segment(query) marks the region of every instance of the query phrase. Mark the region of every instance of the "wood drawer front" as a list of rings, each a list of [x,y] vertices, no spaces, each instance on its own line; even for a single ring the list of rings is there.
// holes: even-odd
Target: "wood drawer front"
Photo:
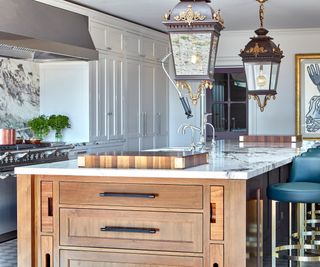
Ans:
[[[186,257],[154,255],[144,255],[134,254],[114,253],[91,252],[81,251],[71,251],[62,250],[60,253],[60,267],[169,267],[203,267],[202,258],[192,257]]]
[[[110,210],[71,209],[70,209],[60,209],[60,241],[61,245],[72,246],[119,248],[153,250],[191,252],[202,252],[202,214],[183,213],[161,212],[128,211]],[[108,231],[100,230],[106,227],[113,227]]]
[[[60,182],[60,204],[91,205],[116,206],[148,207],[163,208],[201,209],[202,209],[202,186],[165,185],[126,184],[87,183],[65,182]],[[100,196],[101,193],[114,193],[115,195],[112,196]],[[125,195],[116,195],[116,194],[123,193]]]

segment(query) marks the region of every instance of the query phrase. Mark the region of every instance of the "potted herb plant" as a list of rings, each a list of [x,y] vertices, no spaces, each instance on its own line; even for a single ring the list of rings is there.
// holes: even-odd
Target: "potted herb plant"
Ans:
[[[57,141],[61,141],[63,136],[62,135],[62,131],[67,128],[70,128],[71,126],[69,119],[69,117],[64,115],[51,115],[48,120],[49,127],[53,130],[55,130],[55,136],[57,140]]]
[[[45,115],[41,115],[32,119],[27,122],[28,128],[29,126],[31,130],[34,134],[35,139],[42,141],[49,133],[50,132],[50,128],[48,123],[48,119]]]

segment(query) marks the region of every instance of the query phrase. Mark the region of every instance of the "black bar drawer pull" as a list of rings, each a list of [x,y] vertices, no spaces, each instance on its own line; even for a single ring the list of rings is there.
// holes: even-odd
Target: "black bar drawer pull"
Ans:
[[[103,192],[105,193],[100,193],[100,197],[117,197],[134,198],[141,198],[154,199],[159,195],[155,194],[151,194],[129,193],[119,193],[107,192]]]
[[[101,231],[106,232],[115,232],[132,233],[142,233],[151,234],[155,234],[160,231],[158,230],[160,229],[150,228],[143,228],[125,227],[107,226],[103,228],[101,228]]]

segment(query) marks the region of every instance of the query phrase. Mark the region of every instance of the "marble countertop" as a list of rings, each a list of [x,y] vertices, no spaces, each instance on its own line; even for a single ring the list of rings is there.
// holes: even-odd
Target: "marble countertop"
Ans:
[[[77,168],[77,160],[72,160],[61,162],[22,167],[15,168],[15,174],[30,174],[53,175],[77,175],[86,176],[141,177],[168,178],[188,178],[211,179],[249,179],[256,176],[287,164],[291,162],[294,157],[305,151],[309,148],[314,146],[315,141],[305,141],[299,144],[291,143],[285,144],[267,143],[241,143],[234,141],[217,141],[215,147],[210,151],[209,164],[199,166],[182,170],[163,170],[141,169],[105,169]]]

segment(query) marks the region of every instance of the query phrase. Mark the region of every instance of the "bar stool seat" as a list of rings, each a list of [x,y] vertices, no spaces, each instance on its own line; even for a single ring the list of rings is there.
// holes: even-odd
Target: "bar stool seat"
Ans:
[[[320,203],[320,184],[316,183],[300,182],[292,182],[288,183],[270,185],[268,188],[268,195],[269,199],[281,202],[294,203]]]

